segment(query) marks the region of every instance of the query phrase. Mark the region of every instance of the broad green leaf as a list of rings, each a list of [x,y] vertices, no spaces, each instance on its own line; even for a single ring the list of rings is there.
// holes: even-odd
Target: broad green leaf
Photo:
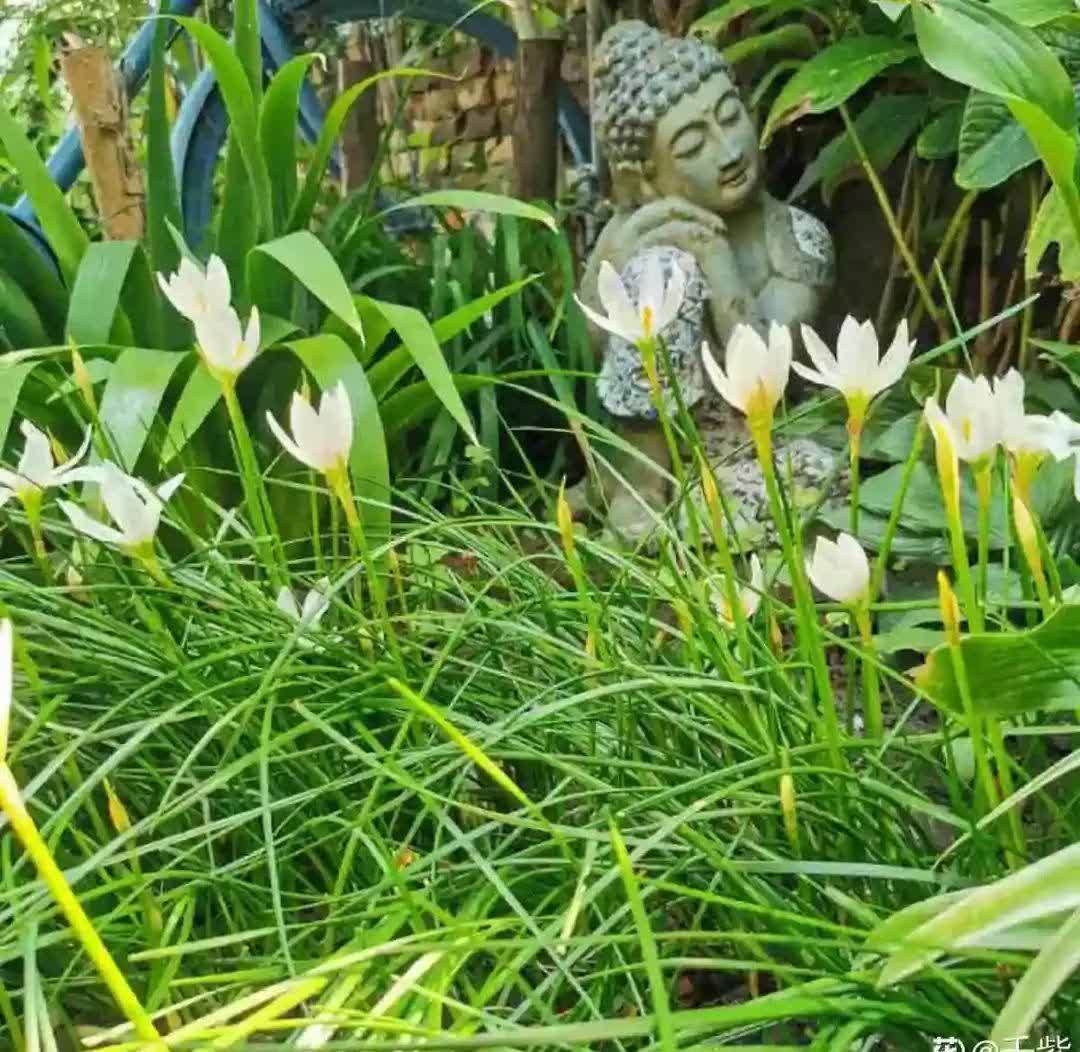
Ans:
[[[122,291],[137,247],[137,242],[119,241],[94,242],[88,247],[78,269],[71,295],[66,327],[68,338],[79,344],[108,343],[115,321]]]
[[[233,28],[232,45],[249,83],[256,111],[259,109],[262,92],[262,47],[259,25],[258,0],[233,0]]]
[[[928,98],[922,94],[879,95],[868,104],[855,120],[855,130],[875,170],[880,171],[889,166],[924,120],[929,104]],[[844,131],[825,147],[806,171],[791,194],[792,199],[798,198],[810,190],[818,181],[822,182],[823,197],[828,202],[839,185],[845,180],[857,175],[862,169],[860,158],[848,133]]]
[[[346,342],[336,336],[324,334],[285,344],[292,350],[315,379],[322,391],[328,391],[340,381],[344,383],[349,395],[354,417],[354,434],[350,466],[357,495],[372,502],[365,506],[365,527],[375,543],[389,534],[389,521],[390,476],[386,440],[378,407],[363,368]]]
[[[253,93],[246,68],[228,42],[208,24],[197,19],[177,16],[171,16],[188,31],[204,50],[214,70],[230,120],[230,134],[234,137],[248,174],[260,231],[268,234],[272,229],[271,193],[269,176],[263,156],[259,148],[256,97]]]
[[[170,133],[167,109],[167,90],[165,56],[170,26],[161,18],[156,25],[151,57],[146,120],[147,232],[152,267],[155,271],[172,273],[179,263],[179,252],[169,232],[168,223],[178,228],[182,223],[174,166],[170,148]]]
[[[308,70],[317,57],[313,53],[294,57],[277,71],[268,88],[259,115],[259,142],[270,177],[276,230],[283,230],[296,198],[297,188],[297,155],[296,150],[297,122],[300,94]]]
[[[196,364],[186,382],[170,418],[161,453],[161,466],[166,465],[178,455],[201,426],[222,397],[221,385],[210,373],[201,357],[196,355]]]
[[[953,155],[958,151],[959,136],[964,110],[963,105],[955,104],[949,106],[926,125],[917,140],[916,150],[919,157],[925,160],[941,160]]]
[[[1075,844],[994,883],[975,889],[912,931],[902,946],[887,961],[878,980],[878,987],[891,986],[913,974],[945,953],[977,945],[981,939],[1023,923],[1080,907],[1080,844]]]
[[[477,436],[431,325],[422,313],[411,307],[366,298],[367,303],[383,314],[413,358],[439,400],[474,444],[479,444]]]
[[[440,397],[429,382],[421,381],[397,391],[381,402],[380,408],[388,441],[394,441],[437,414],[445,406]],[[499,382],[498,378],[483,375],[473,376],[454,374],[452,378],[456,391],[467,394]]]
[[[1073,87],[1064,68],[1047,45],[1030,29],[1016,23],[996,9],[976,0],[934,0],[912,5],[919,46],[928,63],[945,76],[987,93],[1009,99],[1022,99],[1039,108],[1061,129],[1074,130],[1076,112]]]
[[[68,281],[72,280],[82,255],[89,243],[89,239],[33,145],[8,110],[0,105],[0,142],[17,173],[21,184],[33,206],[39,222],[60,265],[60,269]]]
[[[321,302],[363,339],[363,329],[354,298],[338,265],[324,244],[309,231],[298,231],[258,246],[257,250],[273,258],[284,267]]]
[[[1073,282],[1080,280],[1080,239],[1071,223],[1060,191],[1056,186],[1051,188],[1041,203],[1030,231],[1025,251],[1025,276],[1031,281],[1040,274],[1040,263],[1046,251],[1053,242],[1059,245],[1058,266],[1062,280]]]
[[[1068,920],[1055,931],[1049,943],[1044,947],[1012,991],[991,1032],[991,1040],[1004,1043],[1011,1040],[1010,1035],[1025,1034],[1031,1030],[1046,1006],[1066,981],[1080,966],[1080,910],[1076,910]]]
[[[502,195],[483,191],[446,189],[427,192],[402,202],[386,210],[383,214],[405,209],[427,207],[446,207],[470,211],[482,211],[536,221],[553,231],[557,231],[557,225],[551,213],[542,208]]]
[[[42,320],[36,308],[19,284],[7,273],[0,271],[0,346],[8,346],[16,349],[30,348],[47,344],[49,339]]]
[[[1080,605],[1066,605],[1057,610],[1043,624],[1028,630],[966,636],[960,644],[973,699],[980,714],[1002,717],[1032,712],[1072,709],[1080,705]],[[959,714],[963,709],[955,678],[952,656],[946,645],[931,652],[918,678],[918,684],[936,705]]]
[[[768,116],[762,135],[762,143],[767,143],[777,128],[792,122],[805,115],[826,112],[838,106],[885,69],[913,56],[917,51],[911,43],[890,37],[866,35],[845,38],[826,48],[800,67],[779,93]]]
[[[817,38],[809,26],[796,22],[781,25],[771,30],[746,37],[724,47],[722,53],[730,63],[735,64],[747,61],[752,58],[777,52],[807,56],[813,54],[817,49]]]
[[[151,429],[156,420],[163,396],[174,373],[184,356],[180,353],[132,347],[124,351],[116,361],[109,375],[99,409],[99,419],[118,463],[127,471],[134,471]]]
[[[0,450],[2,450],[6,440],[13,416],[24,382],[38,362],[34,361],[22,361],[13,365],[5,365],[0,359]]]
[[[325,173],[334,145],[339,137],[349,111],[361,94],[385,77],[398,76],[404,77],[439,76],[424,70],[408,68],[396,68],[382,71],[359,82],[337,98],[327,111],[314,151],[308,165],[303,185],[288,221],[287,229],[292,232],[306,227],[314,211]]]
[[[31,242],[26,234],[6,213],[0,212],[0,272],[4,272],[21,287],[37,310],[52,342],[60,342],[63,337],[63,324],[68,308],[68,294],[61,278],[53,266]]]
[[[1076,11],[1074,0],[988,0],[988,5],[1013,21],[1025,26],[1036,27],[1055,20]]]
[[[519,292],[536,279],[537,275],[511,283],[471,301],[449,314],[443,316],[432,323],[432,329],[439,344],[444,343],[456,336],[490,311],[505,299]]]
[[[1001,98],[973,89],[965,105],[959,140],[959,160],[955,175],[956,183],[964,189],[983,189],[995,187],[1038,159],[1038,154],[1023,128],[1013,117],[1006,102]]]

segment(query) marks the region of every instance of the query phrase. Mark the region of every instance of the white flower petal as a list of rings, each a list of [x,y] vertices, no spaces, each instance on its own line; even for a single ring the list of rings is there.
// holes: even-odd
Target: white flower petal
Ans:
[[[657,311],[656,329],[658,333],[662,332],[677,316],[684,300],[687,281],[686,275],[678,262],[672,261],[672,275],[664,292],[662,301]]]
[[[218,255],[211,255],[206,267],[204,285],[204,292],[206,307],[209,311],[223,310],[229,307],[231,303],[231,285],[228,271],[223,260]]]
[[[655,325],[664,295],[664,282],[663,271],[659,256],[655,253],[647,255],[642,271],[638,296],[638,306],[637,313],[643,317],[646,311],[650,311]]]
[[[351,452],[353,433],[353,417],[351,404],[348,393],[343,381],[339,382],[330,392],[324,393],[320,406],[320,420],[325,434],[338,462],[342,464],[346,463]]]
[[[826,386],[837,388],[839,379],[837,362],[835,357],[818,335],[810,326],[803,324],[800,329],[807,353],[817,370],[816,374],[806,370],[797,363],[793,363],[793,368],[806,378]]]
[[[92,437],[92,429],[88,427],[79,448],[74,455],[65,462],[54,469],[52,479],[52,485],[62,485],[66,483],[66,477],[82,460],[88,451]]]
[[[42,488],[48,485],[54,464],[50,443],[47,435],[27,420],[23,420],[20,429],[25,439],[24,449],[17,466],[17,473],[22,481],[22,487],[26,489],[27,483]]]
[[[329,606],[330,601],[327,592],[329,588],[329,582],[328,578],[321,578],[305,597],[300,615],[302,622],[309,627],[316,627],[321,621]]]
[[[604,327],[634,343],[638,343],[644,336],[639,312],[631,300],[628,292],[621,278],[610,263],[605,260],[601,264],[598,276],[597,289],[601,304],[608,317],[608,322]]]
[[[107,462],[104,466],[100,488],[102,499],[111,518],[123,535],[127,544],[136,545],[152,539],[156,531],[160,510],[149,505],[144,496],[134,484],[135,480],[123,472],[114,464]],[[157,499],[151,495],[156,504]]]
[[[733,408],[742,409],[736,394],[723,370],[713,355],[708,341],[703,341],[701,347],[702,362],[708,377],[715,389]]]
[[[119,531],[102,523],[88,515],[83,509],[71,502],[62,500],[58,504],[75,529],[81,533],[99,542],[111,545],[123,546],[126,542],[125,535]]]
[[[837,342],[837,352],[836,357],[839,377],[842,383],[849,384],[858,374],[858,368],[861,340],[861,327],[853,316],[848,315],[842,323]]]
[[[891,344],[881,360],[879,367],[875,394],[888,388],[900,380],[910,363],[916,343],[909,339],[908,324],[905,318],[899,324]]]
[[[266,417],[270,429],[279,442],[289,454],[302,463],[306,463],[304,454],[290,436],[278,422],[271,412],[267,410]]]
[[[291,589],[286,586],[282,586],[277,595],[275,605],[285,616],[294,621],[299,621],[301,617],[301,612],[296,599]]]
[[[290,424],[295,442],[304,454],[304,462],[316,470],[325,471],[334,466],[332,456],[319,414],[300,393],[296,392],[293,396],[290,408]]]

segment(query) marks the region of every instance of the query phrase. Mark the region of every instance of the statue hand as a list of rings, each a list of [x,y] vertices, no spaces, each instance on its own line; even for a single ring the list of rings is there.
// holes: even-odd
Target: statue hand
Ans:
[[[681,198],[671,197],[651,202],[639,208],[628,218],[619,231],[617,257],[610,261],[620,271],[632,255],[643,247],[665,244],[675,244],[696,256],[701,244],[711,239],[727,238],[727,226],[720,217]],[[683,241],[694,244],[694,249],[686,248]],[[691,230],[696,230],[697,234],[691,236]],[[677,236],[680,242],[672,240]]]

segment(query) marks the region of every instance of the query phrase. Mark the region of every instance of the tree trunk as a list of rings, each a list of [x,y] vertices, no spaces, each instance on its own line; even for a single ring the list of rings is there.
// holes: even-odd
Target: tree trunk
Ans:
[[[351,191],[363,186],[371,175],[378,153],[380,134],[377,85],[370,85],[355,102],[342,131],[341,141],[344,164],[344,190]],[[339,95],[376,73],[376,66],[365,34],[359,26],[353,26],[346,46],[345,57],[339,62]]]
[[[563,41],[561,37],[541,37],[518,40],[515,73],[515,108],[513,128],[514,172],[514,193],[522,200],[541,199],[554,202],[557,192],[558,166],[560,150],[558,123],[557,91],[560,81]]]
[[[141,173],[128,138],[126,99],[108,53],[104,48],[79,43],[64,50],[61,56],[61,68],[73,100],[75,115],[80,128],[83,150],[105,236],[111,240],[140,240],[145,229],[145,196]]]

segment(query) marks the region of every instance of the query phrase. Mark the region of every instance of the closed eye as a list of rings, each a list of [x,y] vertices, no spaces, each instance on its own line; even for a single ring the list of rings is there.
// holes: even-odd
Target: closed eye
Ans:
[[[716,120],[723,125],[729,125],[735,123],[740,117],[742,113],[742,104],[736,92],[727,92],[719,102],[716,109]]]
[[[671,148],[674,156],[681,158],[692,156],[701,151],[705,141],[705,133],[704,126],[700,124],[693,124],[683,128],[673,139]]]

